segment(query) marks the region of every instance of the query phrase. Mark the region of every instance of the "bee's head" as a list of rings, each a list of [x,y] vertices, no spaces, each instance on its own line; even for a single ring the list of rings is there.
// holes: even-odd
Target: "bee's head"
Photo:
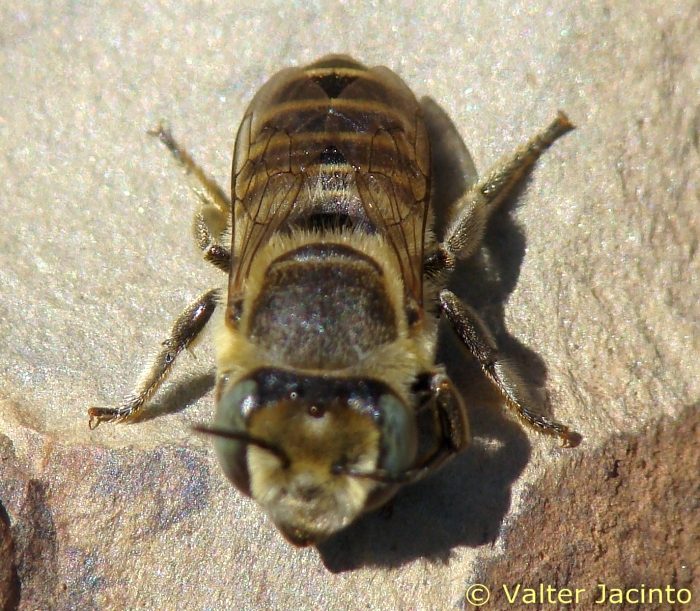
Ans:
[[[220,387],[215,427],[200,429],[216,435],[215,447],[225,473],[238,487],[261,504],[288,540],[299,546],[317,543],[349,524],[363,512],[383,502],[394,493],[415,460],[417,435],[412,411],[388,386],[376,380],[307,375],[276,369],[261,369],[231,385]]]

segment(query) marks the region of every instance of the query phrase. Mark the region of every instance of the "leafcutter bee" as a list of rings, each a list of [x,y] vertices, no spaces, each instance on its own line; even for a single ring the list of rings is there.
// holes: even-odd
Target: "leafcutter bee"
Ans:
[[[300,546],[317,543],[390,499],[400,487],[427,475],[468,445],[471,436],[464,404],[441,365],[435,362],[438,317],[443,314],[507,403],[524,422],[573,446],[578,436],[568,428],[535,412],[524,384],[502,358],[493,337],[477,314],[443,286],[458,257],[470,257],[479,246],[487,219],[539,155],[572,126],[563,113],[470,188],[457,203],[441,240],[432,233],[430,143],[420,104],[402,80],[386,67],[368,68],[346,56],[328,56],[308,66],[281,70],[256,94],[242,120],[235,143],[230,200],[161,126],[153,132],[199,182],[201,205],[194,218],[194,235],[205,259],[228,274],[228,286],[206,292],[181,314],[151,368],[120,408],[89,408],[90,423],[132,421],[162,383],[180,355],[213,316],[217,362],[214,425],[196,428],[212,436],[221,467],[236,487],[259,503],[290,542]]]

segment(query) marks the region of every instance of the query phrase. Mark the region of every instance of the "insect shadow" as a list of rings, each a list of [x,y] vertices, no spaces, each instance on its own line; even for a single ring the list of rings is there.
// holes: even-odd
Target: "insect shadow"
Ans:
[[[144,422],[163,415],[176,413],[185,410],[196,403],[200,399],[211,392],[215,384],[215,374],[212,370],[208,372],[199,374],[192,378],[183,379],[173,383],[170,387],[166,388],[153,402],[149,404],[147,409],[142,412],[134,419],[134,423]]]
[[[495,542],[510,504],[511,487],[528,462],[531,449],[527,434],[520,424],[506,414],[503,401],[482,374],[480,368],[450,331],[442,323],[439,337],[438,362],[444,363],[450,377],[458,387],[467,404],[474,441],[470,447],[437,473],[399,492],[391,504],[365,516],[317,547],[325,565],[332,573],[352,570],[362,566],[398,567],[419,557],[447,563],[454,548],[465,546],[474,547]],[[503,353],[513,360],[526,383],[534,389],[544,387],[546,368],[542,359],[507,332],[504,321],[505,302],[516,286],[525,252],[526,238],[510,214],[526,181],[522,181],[490,220],[481,248],[470,260],[459,263],[450,280],[450,288],[479,312],[494,334]],[[432,202],[436,217],[436,231],[439,237],[444,229],[448,210],[477,178],[474,163],[454,125],[442,108],[429,97],[421,100],[433,149],[433,183]]]

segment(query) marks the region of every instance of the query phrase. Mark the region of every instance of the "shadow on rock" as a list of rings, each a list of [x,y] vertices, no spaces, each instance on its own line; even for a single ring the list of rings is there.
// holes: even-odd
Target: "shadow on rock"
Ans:
[[[147,405],[134,421],[134,423],[146,421],[163,415],[176,413],[184,410],[193,405],[212,390],[215,384],[215,375],[212,371],[192,377],[186,377],[179,380],[164,392],[158,394],[153,402]]]
[[[389,506],[364,517],[344,531],[319,546],[319,551],[326,567],[332,572],[348,571],[364,566],[397,567],[421,557],[438,562],[447,562],[454,548],[465,546],[474,547],[492,543],[498,535],[502,521],[510,505],[510,487],[526,465],[529,455],[529,445],[525,436],[517,431],[517,424],[506,422],[503,431],[508,433],[495,450],[482,444],[475,444],[436,474],[402,491]]]
[[[399,566],[420,557],[447,562],[454,548],[462,546],[478,546],[495,541],[510,504],[511,487],[530,459],[530,446],[526,431],[508,416],[498,394],[485,379],[478,366],[452,333],[442,325],[438,356],[467,403],[474,441],[471,447],[444,468],[427,479],[400,492],[391,505],[364,517],[319,547],[324,564],[332,572],[352,570],[361,566]],[[525,233],[515,223],[510,213],[525,184],[524,179],[489,221],[481,249],[471,259],[459,263],[449,281],[449,288],[478,311],[495,336],[502,353],[516,366],[526,383],[534,389],[545,386],[546,366],[539,356],[508,333],[504,322],[505,302],[517,284],[526,248]],[[426,97],[422,102],[433,148],[433,205],[436,216],[435,233],[440,238],[448,221],[451,207],[477,179],[472,159],[449,117],[434,101]],[[498,151],[492,162],[508,151]],[[524,142],[532,134],[521,134]]]

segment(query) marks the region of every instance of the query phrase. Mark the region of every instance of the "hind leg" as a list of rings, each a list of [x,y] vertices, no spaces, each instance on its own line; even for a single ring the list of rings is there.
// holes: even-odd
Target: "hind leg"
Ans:
[[[453,268],[457,257],[466,258],[473,254],[481,244],[488,219],[547,148],[573,127],[565,114],[560,112],[551,124],[493,167],[484,178],[475,184],[456,205],[452,220],[448,226],[444,239],[427,258],[425,262],[426,271],[436,276]],[[445,314],[461,341],[479,363],[484,373],[499,391],[515,414],[530,426],[546,434],[559,437],[565,446],[576,446],[581,437],[564,425],[539,414],[532,407],[534,401],[526,386],[512,366],[500,354],[495,340],[485,324],[477,314],[448,290],[441,290],[439,297],[440,311]]]
[[[574,128],[564,113],[560,112],[552,123],[513,153],[500,161],[454,205],[453,220],[449,223],[444,239],[426,259],[426,271],[433,274],[453,269],[456,258],[467,258],[475,252],[481,243],[487,221],[492,214],[544,151],[563,135]]]
[[[200,202],[200,206],[194,216],[193,225],[193,232],[196,243],[203,253],[205,259],[226,273],[230,272],[231,262],[231,252],[220,243],[223,235],[229,225],[231,218],[231,202],[220,187],[214,182],[192,158],[187,151],[176,142],[168,128],[160,124],[147,133],[158,138],[168,149],[176,160],[185,170],[187,174],[193,176],[196,180],[196,184],[193,189]]]

